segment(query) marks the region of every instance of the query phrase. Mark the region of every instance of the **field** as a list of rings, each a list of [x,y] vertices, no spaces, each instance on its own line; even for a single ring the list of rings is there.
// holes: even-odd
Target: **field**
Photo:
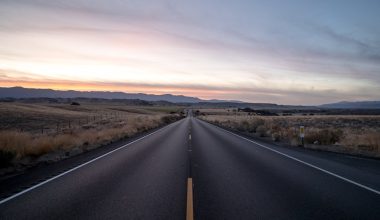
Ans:
[[[52,103],[43,101],[39,103],[19,102],[0,102],[0,167],[28,165],[46,160],[59,160],[121,139],[130,137],[139,133],[164,125],[181,118],[182,110],[180,107],[172,106],[138,106],[115,102],[91,102],[87,100],[82,102],[70,102]]]
[[[306,148],[322,150],[374,157],[380,157],[380,115],[318,115],[310,114],[304,115],[278,116],[266,116],[254,115],[244,112],[238,112],[231,109],[200,109],[198,113],[200,118],[226,128],[234,129],[252,136],[264,138],[294,146],[300,146],[301,142],[299,135],[300,126],[305,126],[305,136],[304,140]]]

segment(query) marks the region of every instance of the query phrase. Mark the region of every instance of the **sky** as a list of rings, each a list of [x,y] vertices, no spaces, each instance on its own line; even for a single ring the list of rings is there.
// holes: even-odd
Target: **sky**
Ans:
[[[193,96],[205,99],[239,100],[253,102],[312,105],[342,101],[380,100],[380,1],[376,0],[233,0],[94,0],[0,0],[0,87],[21,86],[31,88],[49,88],[62,90],[139,92],[153,94],[171,94]]]

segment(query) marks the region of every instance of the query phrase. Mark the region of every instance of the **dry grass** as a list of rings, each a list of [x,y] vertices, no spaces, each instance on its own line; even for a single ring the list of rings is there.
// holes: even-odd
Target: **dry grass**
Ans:
[[[61,104],[56,104],[52,105],[46,104],[2,103],[1,102],[0,108],[0,167],[8,166],[16,163],[25,158],[37,158],[43,155],[56,152],[62,152],[66,155],[73,151],[80,152],[84,151],[149,130],[171,122],[180,118],[179,114],[168,114],[167,112],[179,111],[172,107],[165,111],[165,108],[135,107],[119,105],[111,105],[87,104],[79,106],[73,106]]]
[[[205,120],[212,122],[225,127],[248,133],[255,136],[266,137],[270,138],[274,141],[280,141],[288,143],[292,145],[300,145],[299,132],[299,126],[305,126],[305,142],[307,147],[318,149],[328,150],[375,157],[380,157],[380,116],[325,116],[321,115],[313,116],[250,116],[242,114],[238,115],[207,114],[199,117]]]
[[[67,130],[66,133],[62,133],[50,135],[42,135],[44,134],[33,135],[29,132],[11,131],[0,131],[0,141],[2,150],[14,153],[17,158],[21,158],[27,156],[39,156],[55,150],[68,150],[75,147],[84,147],[96,144],[101,144],[133,135],[141,131],[145,131],[156,127],[161,124],[157,117],[148,116],[144,118],[143,122],[138,118],[131,119],[128,124],[116,124],[115,127],[98,127],[90,129],[77,129]]]
[[[111,123],[118,120],[129,120],[130,117],[141,115],[166,115],[172,112],[179,112],[179,107],[131,106],[123,104],[81,103],[81,106],[73,106],[69,104],[59,103],[35,103],[31,104],[27,103],[0,103],[0,130],[10,130],[27,131],[34,134],[44,132],[57,133],[57,126],[59,130],[75,127],[80,127],[90,123],[97,124]]]

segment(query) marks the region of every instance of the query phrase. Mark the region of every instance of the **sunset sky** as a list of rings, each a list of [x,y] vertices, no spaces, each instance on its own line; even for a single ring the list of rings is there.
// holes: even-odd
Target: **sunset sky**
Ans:
[[[175,0],[171,1],[147,0],[124,1],[120,0],[67,0],[63,1],[39,0],[0,0],[0,87],[22,86],[32,88],[41,88],[135,92],[158,94],[168,93],[199,97],[205,99],[227,99],[254,102],[269,102],[283,104],[318,104],[346,100],[380,100],[380,0],[327,0],[323,1],[307,0],[234,0]]]

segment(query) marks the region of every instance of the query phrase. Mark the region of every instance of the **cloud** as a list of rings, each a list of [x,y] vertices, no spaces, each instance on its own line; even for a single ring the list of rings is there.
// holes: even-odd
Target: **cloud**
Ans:
[[[205,99],[222,99],[241,100],[251,102],[273,102],[281,104],[297,104],[312,105],[345,100],[350,100],[354,101],[361,100],[379,100],[380,88],[374,90],[378,93],[373,93],[374,88],[361,89],[354,91],[345,92],[337,89],[317,89],[313,88],[309,89],[289,88],[288,89],[232,86],[228,87],[211,86],[202,84],[178,84],[150,83],[116,82],[90,81],[86,82],[73,80],[61,80],[38,78],[38,76],[31,76],[30,74],[15,71],[11,73],[10,70],[0,70],[0,86],[4,87],[19,86],[34,88],[50,88],[64,90],[99,91],[118,91],[140,93],[166,94],[168,93],[180,95],[196,96]]]
[[[352,25],[345,29],[316,17],[310,21],[308,15],[309,11],[301,11],[296,15],[290,14],[294,10],[283,4],[281,10],[273,7],[272,3],[259,4],[253,1],[248,4],[219,2],[217,8],[212,1],[185,2],[181,1],[58,1],[38,0],[34,1],[0,1],[0,39],[3,43],[0,47],[0,67],[9,71],[6,76],[1,76],[7,85],[16,84],[49,86],[64,87],[72,86],[78,89],[89,88],[96,89],[141,90],[158,93],[169,91],[175,93],[194,94],[205,97],[225,99],[224,96],[234,99],[287,103],[323,103],[342,99],[379,98],[380,78],[380,40],[371,32],[351,34]],[[295,16],[304,21],[301,25],[287,18]],[[62,79],[78,77],[83,81],[67,82]],[[310,10],[311,6],[307,7],[297,4],[300,9]],[[24,74],[16,74],[17,69]]]
[[[342,58],[348,61],[365,61],[369,62],[380,63],[380,45],[371,45],[371,43],[360,40],[353,37],[348,34],[342,34],[338,32],[325,24],[324,26],[315,24],[310,26],[315,30],[315,32],[318,34],[326,37],[333,41],[333,43],[337,45],[337,49],[341,54]],[[380,40],[379,36],[377,40]],[[336,55],[340,55],[337,52]]]

